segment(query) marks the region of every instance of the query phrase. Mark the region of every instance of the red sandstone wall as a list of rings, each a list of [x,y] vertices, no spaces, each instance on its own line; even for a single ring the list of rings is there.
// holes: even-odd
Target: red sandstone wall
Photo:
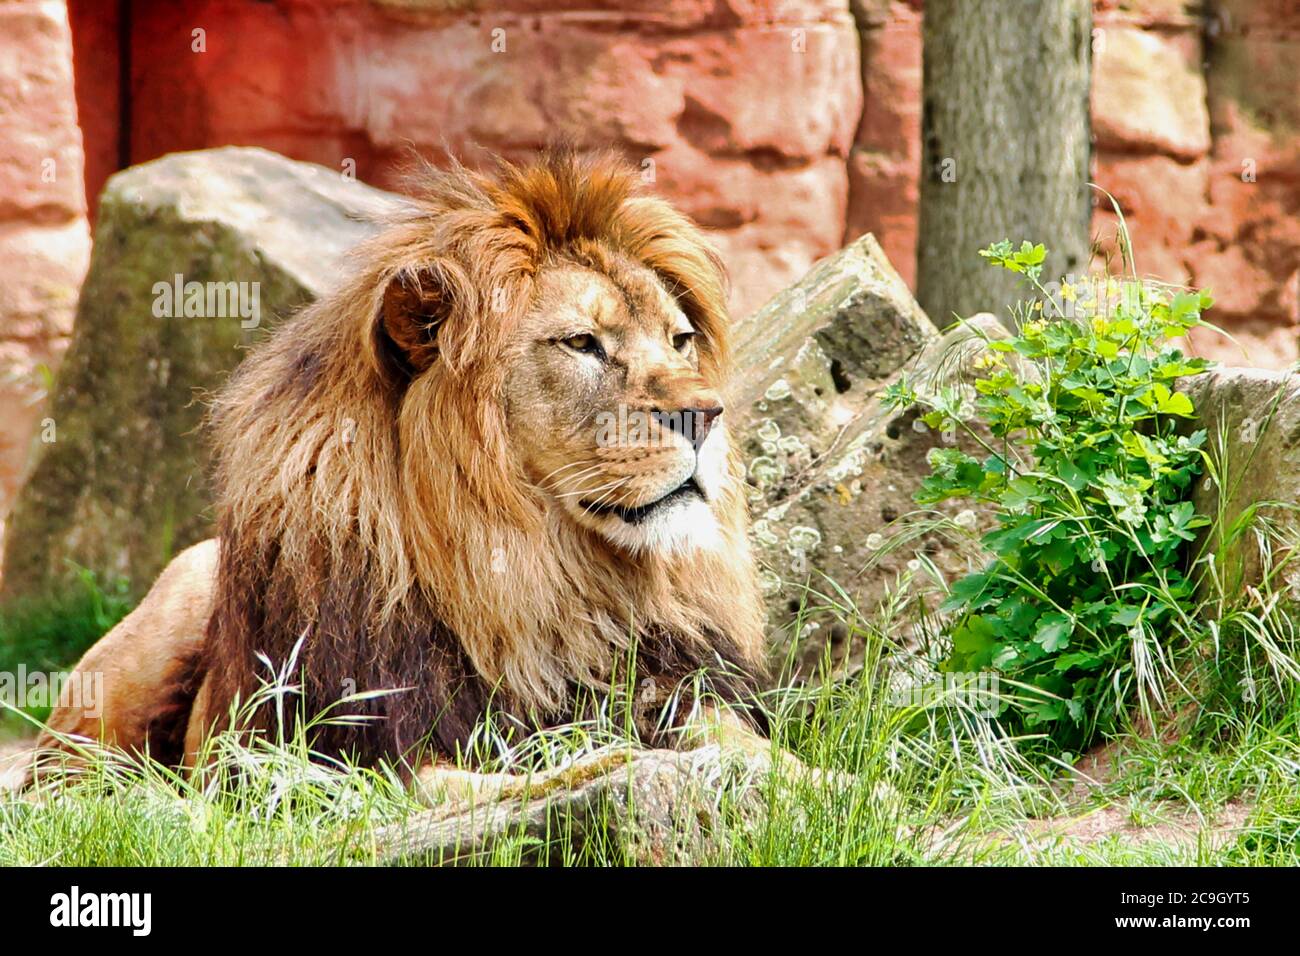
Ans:
[[[735,308],[745,314],[846,238],[874,230],[907,280],[914,276],[921,81],[921,0],[502,0],[473,4],[436,0],[134,0],[128,34],[130,88],[126,118],[115,76],[121,71],[114,0],[71,0],[91,196],[124,154],[136,163],[172,151],[228,143],[258,144],[333,167],[351,159],[360,177],[393,187],[407,147],[436,155],[446,147],[473,158],[489,150],[520,158],[559,132],[588,145],[616,145],[636,161],[651,163],[656,187],[713,230],[733,271]],[[1164,280],[1213,286],[1220,300],[1216,318],[1242,340],[1255,364],[1284,365],[1298,358],[1300,82],[1300,0],[1095,0],[1094,180],[1115,195],[1126,211],[1142,271]],[[1103,199],[1094,226],[1103,250],[1113,250],[1114,217]],[[1225,361],[1246,361],[1221,339],[1202,344]]]
[[[64,0],[0,0],[0,251],[9,273],[0,293],[0,515],[17,482],[34,416],[31,368],[57,359],[68,329],[70,299],[87,261],[84,195],[95,196],[114,169],[170,152],[231,143],[260,145],[336,168],[350,161],[359,177],[392,187],[409,146],[433,155],[450,148],[474,162],[488,150],[522,158],[559,132],[587,145],[615,145],[644,167],[655,186],[713,231],[732,270],[736,311],[745,314],[847,238],[873,230],[908,281],[914,276],[921,81],[921,0],[134,0],[67,0],[73,32],[69,40]],[[1191,0],[1096,0],[1094,130],[1098,146],[1093,177],[1123,203],[1143,273],[1215,288],[1217,321],[1243,340],[1254,364],[1280,366],[1297,359],[1300,271],[1300,0],[1213,0],[1210,6]],[[1107,249],[1115,217],[1099,205],[1094,229]],[[36,172],[43,157],[57,158],[58,180],[43,184]],[[1246,361],[1218,340],[1204,347],[1227,361]]]
[[[71,330],[77,292],[88,263],[90,244],[84,198],[81,143],[73,85],[73,59],[67,12],[61,0],[0,0],[0,516],[4,515],[19,486],[30,443],[37,432],[50,367],[56,366]]]
[[[282,0],[274,5],[233,0],[164,0],[136,4],[131,57],[130,153],[134,163],[171,151],[227,143],[257,144],[336,168],[351,158],[361,179],[392,187],[410,146],[435,156],[446,147],[473,161],[489,152],[525,157],[558,133],[587,146],[615,145],[653,174],[655,186],[714,232],[732,269],[735,307],[747,313],[841,243],[848,191],[846,161],[861,107],[857,30],[844,0],[781,2],[514,0],[483,4],[491,13],[463,13],[463,3],[353,0]],[[195,29],[205,30],[206,53],[190,52]]]
[[[1093,92],[1093,120],[1098,154],[1093,178],[1118,198],[1133,233],[1139,270],[1165,280],[1212,288],[1218,301],[1210,319],[1231,332],[1249,352],[1249,359],[1223,338],[1202,336],[1203,351],[1230,363],[1281,367],[1296,361],[1300,315],[1300,77],[1300,3],[1295,0],[1224,0],[1213,5],[1209,17],[1199,15],[1200,4],[1161,0],[1122,3],[1106,0],[1097,14],[1098,44]],[[1094,227],[1112,234],[1114,216],[1099,208]]]

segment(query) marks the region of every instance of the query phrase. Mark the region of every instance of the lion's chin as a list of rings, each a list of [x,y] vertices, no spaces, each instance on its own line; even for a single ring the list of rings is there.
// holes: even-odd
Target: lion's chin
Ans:
[[[614,516],[608,516],[601,520],[598,532],[617,547],[635,553],[684,554],[700,550],[715,550],[723,547],[723,536],[720,522],[710,506],[698,493],[678,495],[653,510],[635,523],[624,521]]]
[[[699,451],[694,472],[654,501],[633,507],[586,507],[580,503],[586,524],[616,547],[633,553],[685,554],[701,550],[718,550],[726,547],[723,526],[713,505],[720,501],[727,478],[729,437],[724,426],[713,429]]]

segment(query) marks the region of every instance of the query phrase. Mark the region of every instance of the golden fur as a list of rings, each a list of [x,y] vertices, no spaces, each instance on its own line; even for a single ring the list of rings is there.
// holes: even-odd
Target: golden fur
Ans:
[[[202,652],[179,642],[171,655],[180,671],[192,665],[198,702],[187,717],[189,750],[267,675],[258,655],[282,664],[300,641],[304,709],[316,713],[350,690],[411,689],[351,707],[384,719],[366,726],[321,731],[321,750],[405,760],[423,746],[445,755],[459,749],[489,706],[531,729],[570,718],[582,690],[602,691],[635,646],[639,680],[652,680],[650,727],[682,679],[703,671],[721,698],[744,700],[763,674],[761,602],[748,549],[741,472],[726,442],[725,415],[693,441],[658,423],[663,411],[683,409],[705,425],[719,412],[730,357],[723,277],[718,259],[696,229],[667,203],[640,193],[635,175],[614,158],[579,159],[561,151],[525,168],[504,165],[495,176],[455,169],[431,175],[406,210],[352,257],[352,271],[339,288],[285,324],[241,365],[213,405],[219,552]],[[651,413],[650,433],[609,447],[592,441],[593,416],[617,406]],[[142,680],[135,696],[157,695],[157,682]]]

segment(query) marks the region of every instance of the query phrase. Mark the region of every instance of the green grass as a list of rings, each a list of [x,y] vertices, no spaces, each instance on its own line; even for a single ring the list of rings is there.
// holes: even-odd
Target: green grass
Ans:
[[[873,729],[865,735],[851,717],[863,701],[841,700],[841,713],[824,712],[809,750],[835,748],[836,763],[851,770],[851,787],[820,787],[773,779],[764,786],[762,811],[753,827],[723,824],[716,847],[701,854],[697,862],[742,865],[964,865],[968,864],[1137,865],[1294,865],[1299,863],[1300,799],[1296,795],[1300,753],[1293,736],[1257,729],[1227,743],[1227,748],[1165,745],[1129,738],[1117,742],[1124,755],[1115,777],[1083,797],[1071,798],[1068,778],[1017,767],[1007,753],[979,753],[975,741]],[[383,772],[311,764],[289,750],[245,755],[241,782],[198,786],[155,767],[141,768],[105,758],[84,778],[37,803],[14,798],[0,803],[0,865],[329,865],[374,863],[369,838],[377,827],[405,819],[420,810],[404,789]],[[1132,829],[1095,839],[1050,835],[1044,822],[1086,817],[1104,808],[1118,809]],[[557,859],[568,864],[622,863],[621,847],[566,844],[561,826],[556,833]],[[1239,835],[1215,843],[1210,823],[1231,801],[1249,805],[1247,828]],[[1193,818],[1190,837],[1139,839],[1145,827]],[[488,863],[512,865],[533,848],[506,842]]]
[[[1134,733],[1116,736],[1106,747],[1115,756],[1105,780],[1091,787],[1063,761],[1046,758],[1026,741],[1010,741],[956,695],[930,706],[903,705],[888,691],[907,655],[893,638],[909,605],[900,598],[866,622],[834,595],[812,595],[802,617],[832,614],[844,620],[864,650],[860,670],[769,695],[776,740],[810,764],[840,770],[841,780],[827,786],[775,776],[761,782],[760,810],[746,822],[734,808],[738,790],[720,787],[711,844],[696,854],[696,863],[758,866],[1040,864],[1065,865],[1293,865],[1299,862],[1300,697],[1293,687],[1265,713],[1201,713],[1173,743]],[[230,735],[213,742],[213,770],[198,781],[96,749],[85,772],[34,799],[0,798],[0,865],[363,865],[376,862],[371,839],[376,828],[408,819],[422,809],[390,771],[311,761],[305,739],[247,744]],[[607,746],[618,736],[618,722],[580,724],[534,740],[496,769],[536,768]],[[550,842],[551,859],[571,866],[626,863],[625,846],[570,841],[560,821]],[[1119,818],[1127,830],[1091,836],[1053,835],[1052,829],[1101,814]],[[539,848],[531,842],[503,840],[484,863],[507,866],[530,858]],[[1228,807],[1247,806],[1244,831],[1226,838],[1214,836],[1212,821]],[[1180,831],[1164,837],[1160,825],[1178,821]]]
[[[1010,740],[957,691],[917,704],[894,693],[902,675],[922,673],[940,653],[942,623],[923,612],[933,601],[937,571],[923,562],[920,570],[903,576],[884,605],[864,615],[835,587],[810,592],[795,630],[820,622],[843,622],[858,653],[852,672],[826,670],[818,679],[768,694],[775,743],[813,765],[841,772],[836,784],[827,786],[776,776],[761,781],[758,811],[744,816],[734,784],[718,787],[710,843],[692,857],[698,863],[754,866],[1042,864],[1057,865],[1295,865],[1300,862],[1300,694],[1294,681],[1260,663],[1260,692],[1245,702],[1235,684],[1246,642],[1205,661],[1193,685],[1204,690],[1202,706],[1188,713],[1186,699],[1168,695],[1168,718],[1155,734],[1139,719],[1104,743],[1110,766],[1094,783],[1036,738]],[[313,761],[305,737],[271,743],[224,736],[213,743],[212,771],[200,780],[94,748],[84,772],[34,796],[0,796],[0,865],[364,865],[376,862],[372,835],[382,826],[408,820],[422,809],[392,771]],[[626,728],[612,705],[606,718],[547,733],[497,759],[489,769],[520,771],[543,768],[614,745]],[[547,842],[548,859],[568,865],[618,865],[629,861],[627,846],[573,840],[561,819]],[[535,858],[537,842],[505,839],[479,864],[510,865]],[[1266,635],[1286,634],[1291,622],[1277,602],[1256,623]],[[1214,823],[1226,814],[1241,828],[1224,836]],[[89,630],[94,620],[81,610],[73,621]],[[1243,612],[1224,604],[1220,618]]]
[[[74,584],[56,598],[30,599],[0,607],[0,672],[17,673],[21,665],[27,672],[68,670],[90,646],[128,613],[132,606],[125,583],[120,581],[103,588],[91,572],[81,570]],[[0,710],[0,742],[30,732],[29,722],[9,711]],[[27,714],[42,719],[48,714],[48,707],[25,708]]]
[[[795,629],[839,621],[858,650],[851,672],[826,670],[818,679],[772,692],[766,698],[777,746],[841,775],[833,786],[775,776],[761,781],[757,813],[741,814],[735,784],[718,786],[709,844],[694,853],[695,863],[751,866],[900,865],[1298,865],[1300,855],[1300,692],[1289,668],[1293,619],[1281,595],[1281,573],[1268,561],[1258,598],[1210,591],[1196,612],[1225,622],[1219,647],[1185,657],[1154,729],[1138,715],[1098,748],[1109,757],[1100,774],[1045,746],[1042,738],[1009,739],[956,690],[918,704],[894,692],[905,675],[923,674],[942,656],[942,622],[924,612],[944,591],[937,571],[922,561],[875,611],[864,615],[833,586],[810,592]],[[213,770],[198,780],[98,749],[88,751],[89,769],[33,796],[0,795],[0,865],[365,865],[377,862],[372,836],[379,827],[408,820],[423,810],[392,771],[313,761],[305,739],[251,742],[228,734],[213,743]],[[595,750],[617,746],[626,728],[613,704],[606,717],[542,735],[507,753],[485,737],[482,752],[498,754],[489,770],[543,769]],[[5,652],[9,660],[53,646],[73,631],[91,637],[117,614],[89,599],[63,628],[52,615],[26,618],[47,622]],[[560,819],[545,846],[549,859],[568,865],[618,865],[629,861],[630,851],[618,842],[574,840]],[[535,858],[536,841],[504,839],[481,864],[510,865]],[[31,722],[11,712],[2,718],[10,728]],[[1246,697],[1240,681],[1253,673],[1255,689]],[[1226,817],[1238,827],[1225,835],[1216,824]]]

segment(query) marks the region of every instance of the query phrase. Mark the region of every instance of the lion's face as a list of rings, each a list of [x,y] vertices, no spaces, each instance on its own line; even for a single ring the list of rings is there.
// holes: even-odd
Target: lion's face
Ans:
[[[571,262],[549,266],[538,277],[533,304],[520,323],[504,378],[506,418],[513,446],[529,476],[555,509],[619,547],[634,551],[687,550],[718,545],[720,525],[715,509],[728,476],[728,439],[722,398],[701,369],[696,330],[658,276],[643,264],[625,257],[614,257],[599,270]]]

